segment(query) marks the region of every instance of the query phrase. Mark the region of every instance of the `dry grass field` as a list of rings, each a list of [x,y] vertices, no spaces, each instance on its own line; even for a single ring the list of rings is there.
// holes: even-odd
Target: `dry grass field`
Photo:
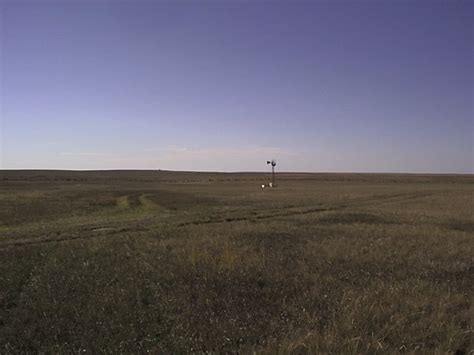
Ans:
[[[186,353],[190,352],[245,353],[385,353],[389,352],[468,353],[474,350],[474,222],[474,176],[347,174],[278,174],[278,188],[260,188],[270,176],[256,173],[224,174],[151,171],[68,172],[62,171],[0,171],[0,353],[48,352],[127,353]]]

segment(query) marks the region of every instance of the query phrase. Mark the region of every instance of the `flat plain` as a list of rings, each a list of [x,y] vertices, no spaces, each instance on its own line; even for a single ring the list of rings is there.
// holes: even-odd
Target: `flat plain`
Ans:
[[[282,173],[277,175],[278,187],[261,189],[261,185],[269,182],[269,173],[206,173],[155,171],[0,171],[0,353],[43,352],[132,353],[177,353],[202,352],[233,353],[385,353],[389,352],[468,353],[473,350],[474,290],[474,175],[337,174],[310,174]]]

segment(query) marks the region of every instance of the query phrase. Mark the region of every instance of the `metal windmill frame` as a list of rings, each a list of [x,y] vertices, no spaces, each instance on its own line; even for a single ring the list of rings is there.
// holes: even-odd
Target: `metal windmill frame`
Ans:
[[[272,167],[272,182],[271,186],[274,187],[275,187],[275,172],[276,160],[274,159],[270,160],[272,161],[267,161],[267,164],[270,164]]]

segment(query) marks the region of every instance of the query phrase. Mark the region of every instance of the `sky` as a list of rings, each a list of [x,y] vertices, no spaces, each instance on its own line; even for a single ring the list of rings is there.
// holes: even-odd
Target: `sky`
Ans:
[[[159,169],[213,171],[266,171],[266,160],[275,158],[279,171],[346,172],[474,173],[474,1],[344,0],[285,1],[261,0],[195,1],[21,0],[0,0],[0,169]]]

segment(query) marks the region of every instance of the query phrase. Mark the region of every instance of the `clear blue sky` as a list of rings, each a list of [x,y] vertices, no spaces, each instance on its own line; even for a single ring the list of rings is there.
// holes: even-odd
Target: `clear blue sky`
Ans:
[[[267,169],[266,159],[277,158],[280,171],[321,171],[473,173],[474,1],[361,1],[355,0],[315,1],[82,1],[0,0],[1,70],[0,74],[1,94],[0,168],[110,169],[114,168],[243,171]]]

